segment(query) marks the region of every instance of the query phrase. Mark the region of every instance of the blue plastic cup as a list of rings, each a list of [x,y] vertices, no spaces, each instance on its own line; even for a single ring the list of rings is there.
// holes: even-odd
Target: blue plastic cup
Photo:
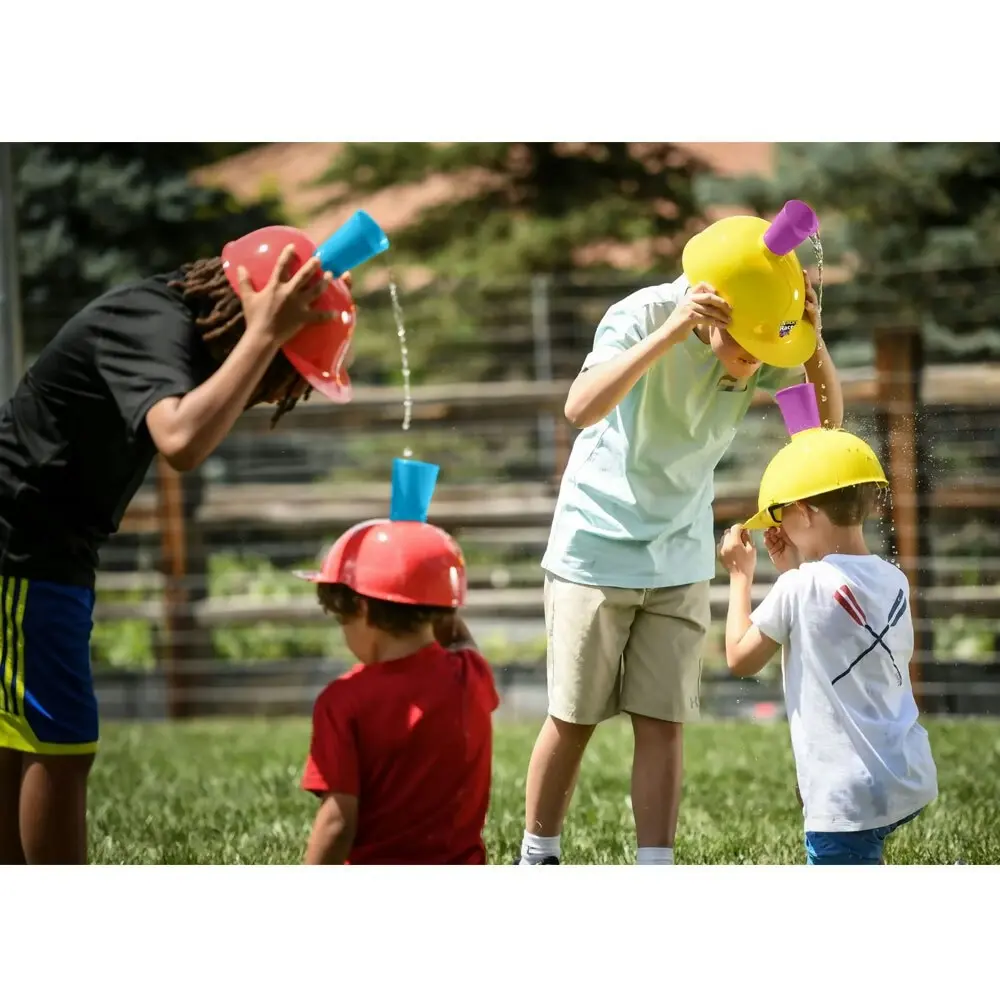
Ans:
[[[359,210],[343,225],[317,248],[316,256],[320,259],[324,272],[329,272],[338,277],[355,267],[366,262],[389,248],[389,239],[375,220],[363,210]]]
[[[430,504],[435,488],[439,470],[437,465],[409,459],[396,458],[393,462],[390,507],[390,519],[396,521],[426,521]]]

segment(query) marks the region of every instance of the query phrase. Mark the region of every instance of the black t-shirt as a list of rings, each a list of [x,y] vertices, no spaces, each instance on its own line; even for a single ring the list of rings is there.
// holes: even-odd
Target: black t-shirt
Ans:
[[[6,575],[93,587],[100,545],[118,528],[123,513],[145,477],[156,451],[144,419],[150,408],[164,398],[183,395],[206,380],[216,368],[195,327],[195,318],[178,291],[167,286],[180,272],[161,275],[113,289],[70,318],[19,382],[15,395],[0,408],[0,569]]]

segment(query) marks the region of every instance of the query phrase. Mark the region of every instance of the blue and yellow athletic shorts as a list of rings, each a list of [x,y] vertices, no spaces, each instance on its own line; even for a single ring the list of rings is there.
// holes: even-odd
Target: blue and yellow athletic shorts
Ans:
[[[0,578],[0,748],[45,755],[87,754],[96,752],[98,740],[98,712],[90,665],[90,641],[93,622],[94,591],[88,588],[4,576]]]

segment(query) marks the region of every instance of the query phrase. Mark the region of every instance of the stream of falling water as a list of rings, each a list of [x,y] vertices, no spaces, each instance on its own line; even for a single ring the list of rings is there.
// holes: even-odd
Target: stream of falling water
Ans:
[[[821,315],[822,308],[824,254],[820,236],[816,233],[809,237],[814,253],[818,272],[817,285],[818,310]]]
[[[394,319],[396,325],[400,351],[401,371],[403,382],[403,414],[402,429],[404,433],[409,431],[411,423],[412,411],[412,403],[410,373],[404,316],[399,299],[398,287],[394,272],[390,267],[389,276],[389,288]],[[408,447],[403,448],[403,458],[412,458],[412,450]]]
[[[816,233],[809,237],[815,257],[817,268],[817,313],[818,325],[822,325],[823,270],[824,264],[824,257],[823,248],[820,236]],[[819,389],[821,402],[827,402],[825,383],[820,382]],[[823,361],[821,357],[817,367],[822,368]]]

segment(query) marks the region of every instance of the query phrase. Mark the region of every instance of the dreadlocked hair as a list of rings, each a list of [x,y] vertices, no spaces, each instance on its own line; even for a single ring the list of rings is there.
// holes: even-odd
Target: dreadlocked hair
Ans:
[[[221,364],[234,348],[246,329],[241,299],[231,287],[219,256],[186,264],[181,267],[182,278],[170,282],[170,287],[179,290],[185,303],[195,314],[195,326],[213,359]],[[292,366],[283,352],[279,352],[266,370],[248,403],[247,408],[269,401],[278,402],[271,423],[272,429],[284,414],[292,410],[299,398],[308,399],[311,388]]]

